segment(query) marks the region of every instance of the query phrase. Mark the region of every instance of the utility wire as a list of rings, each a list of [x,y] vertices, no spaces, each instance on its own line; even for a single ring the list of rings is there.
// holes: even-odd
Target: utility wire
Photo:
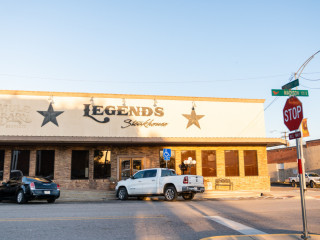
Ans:
[[[310,79],[300,76],[300,78],[301,78],[308,81],[320,81],[320,79]]]
[[[310,89],[320,89],[320,88],[316,88],[310,87],[303,85],[300,84],[300,86]]]
[[[306,72],[308,73],[303,73],[300,75],[311,74],[319,74],[320,72],[308,72],[310,73]]]
[[[269,105],[265,107],[264,112],[274,103],[279,99],[279,96],[277,96]],[[295,75],[296,74],[291,74],[290,79],[289,77],[289,82],[292,80]]]
[[[168,84],[195,83],[206,83],[221,82],[240,81],[257,80],[261,80],[270,78],[274,78],[278,77],[287,76],[287,74],[280,74],[276,75],[264,76],[259,77],[247,78],[227,79],[223,80],[219,80],[201,81],[166,81],[168,82],[162,81],[158,82],[144,81],[121,82],[117,81],[117,83],[134,84],[140,83],[145,84],[159,84],[159,83],[164,84]],[[95,80],[75,79],[56,78],[44,77],[32,76],[20,75],[8,74],[0,73],[0,78],[1,76],[8,77],[12,77],[27,78],[34,79],[51,80],[62,81],[83,82],[94,82],[107,83],[114,82],[112,81]]]
[[[264,111],[266,111],[275,101],[279,99],[279,96],[277,96],[269,105],[265,107]]]
[[[219,80],[197,81],[162,81],[158,82],[146,81],[127,81],[123,82],[117,81],[99,80],[77,79],[60,78],[46,77],[33,76],[12,74],[0,73],[0,77],[4,77],[23,78],[34,79],[49,80],[60,81],[81,82],[89,82],[106,83],[110,83],[114,82],[126,84],[158,84],[171,84],[192,83],[206,83],[223,82],[242,81],[257,80],[261,80],[280,77],[287,76],[287,74],[281,74],[265,76],[256,77],[248,78],[242,78]],[[312,73],[303,73],[306,74],[315,74],[320,72],[314,72]],[[301,78],[308,80],[310,80],[302,77]],[[317,79],[313,81],[318,81],[318,79]]]

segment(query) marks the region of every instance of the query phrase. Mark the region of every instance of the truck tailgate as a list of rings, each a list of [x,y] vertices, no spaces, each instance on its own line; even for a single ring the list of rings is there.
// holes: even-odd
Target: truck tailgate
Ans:
[[[194,175],[188,175],[188,183],[189,181],[188,185],[197,186],[203,186],[203,178],[202,176]]]

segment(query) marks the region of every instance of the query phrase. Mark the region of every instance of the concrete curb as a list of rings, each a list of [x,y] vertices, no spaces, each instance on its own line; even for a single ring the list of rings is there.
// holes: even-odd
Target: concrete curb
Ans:
[[[258,191],[207,191],[203,193],[196,194],[194,200],[210,200],[223,201],[249,199],[300,199],[300,191],[289,191],[268,191],[264,192]],[[81,191],[71,190],[61,190],[61,197],[56,201],[63,202],[105,202],[114,200],[118,199],[116,197],[115,191],[95,190],[85,190]],[[320,199],[320,190],[311,194],[306,193],[306,199]],[[144,200],[161,200],[163,197],[149,197]]]
[[[265,234],[263,235],[236,235],[220,236],[216,236],[200,239],[203,240],[218,240],[216,239],[223,240],[301,240],[301,234]],[[309,234],[311,240],[320,240],[320,235],[313,234]]]

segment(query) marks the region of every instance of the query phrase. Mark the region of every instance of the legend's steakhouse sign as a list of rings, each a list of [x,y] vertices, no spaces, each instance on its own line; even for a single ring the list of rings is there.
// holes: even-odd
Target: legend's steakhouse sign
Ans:
[[[84,104],[84,115],[82,116],[88,117],[99,123],[107,123],[111,120],[109,116],[134,116],[149,117],[153,116],[156,117],[160,117],[164,116],[164,112],[162,107],[156,107],[152,108],[148,107],[123,106],[108,106],[104,107],[104,106],[88,104]],[[157,126],[164,127],[169,124],[165,122],[155,122],[154,119],[149,118],[149,119],[141,121],[129,119],[124,119],[124,126],[121,126],[121,128],[126,128],[132,126],[142,126],[147,128],[150,127],[155,127]]]

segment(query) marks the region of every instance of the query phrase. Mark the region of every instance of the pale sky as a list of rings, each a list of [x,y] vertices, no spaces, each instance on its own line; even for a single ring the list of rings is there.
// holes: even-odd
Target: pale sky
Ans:
[[[1,0],[0,5],[0,78],[2,90],[16,90],[134,94],[236,98],[265,99],[265,120],[267,137],[281,137],[283,131],[288,131],[283,122],[283,108],[287,97],[280,97],[274,102],[275,97],[271,96],[271,89],[280,89],[310,56],[320,50],[319,16],[320,2],[315,0],[307,1],[204,1],[178,0],[144,1],[130,0],[110,1],[106,0],[96,1],[71,0],[65,1],[7,1]],[[309,90],[309,97],[301,97],[305,117],[307,118],[310,136],[304,140],[320,139],[320,115],[318,108],[320,101],[320,53],[306,66],[300,79],[299,90]]]

